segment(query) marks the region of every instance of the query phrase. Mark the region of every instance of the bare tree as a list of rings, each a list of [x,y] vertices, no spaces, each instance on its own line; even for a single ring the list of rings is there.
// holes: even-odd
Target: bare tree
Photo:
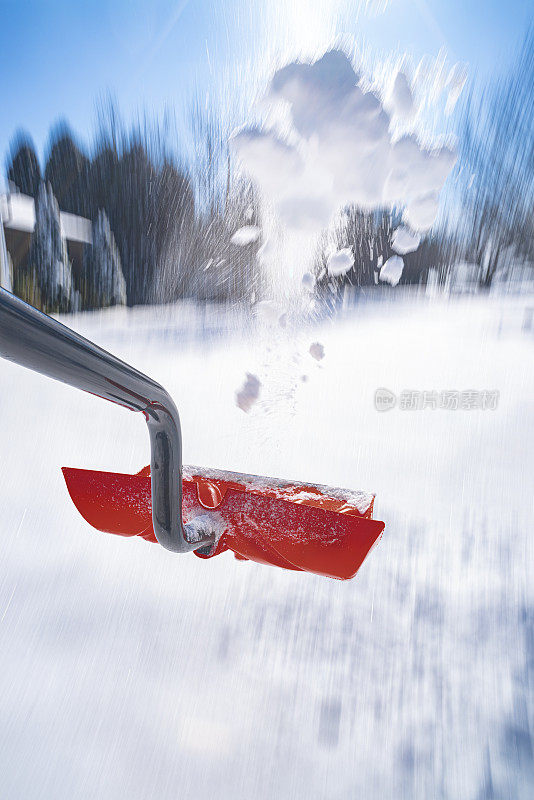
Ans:
[[[261,242],[255,241],[241,247],[231,240],[238,229],[244,226],[258,226],[260,222],[259,202],[252,183],[237,173],[230,152],[228,144],[231,128],[228,116],[212,105],[208,106],[197,97],[190,107],[189,116],[194,150],[192,180],[196,196],[196,216],[191,243],[191,271],[189,276],[188,293],[203,300],[222,301],[234,301],[250,297],[257,288],[260,280],[260,270],[256,255]]]
[[[460,156],[462,167],[462,190],[463,212],[460,223],[460,234],[463,240],[466,255],[480,266],[480,285],[490,287],[504,249],[511,248],[521,255],[533,257],[532,212],[534,192],[534,141],[532,135],[532,121],[534,114],[534,34],[531,29],[525,40],[517,61],[509,74],[489,86],[477,99],[473,90],[468,97],[464,109]]]

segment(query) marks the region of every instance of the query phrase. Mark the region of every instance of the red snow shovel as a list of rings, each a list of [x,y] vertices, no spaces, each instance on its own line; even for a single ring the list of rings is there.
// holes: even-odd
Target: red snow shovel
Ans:
[[[230,549],[240,559],[343,579],[352,578],[384,529],[384,523],[372,519],[374,495],[295,482],[182,466],[180,425],[177,409],[167,392],[157,383],[38,310],[0,288],[0,356],[135,411],[141,411],[149,428],[152,464],[134,475],[66,468],[62,469],[71,498],[84,519],[96,529],[124,536],[138,536],[176,552],[194,551],[200,558],[208,558]]]

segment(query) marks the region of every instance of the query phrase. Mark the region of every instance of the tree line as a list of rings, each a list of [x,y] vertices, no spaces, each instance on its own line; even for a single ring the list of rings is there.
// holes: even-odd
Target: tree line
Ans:
[[[218,113],[197,100],[190,109],[189,122],[193,148],[186,162],[177,157],[160,125],[145,123],[127,129],[111,102],[100,112],[97,138],[91,152],[82,147],[66,123],[57,124],[51,132],[43,171],[30,137],[20,133],[13,140],[7,161],[7,178],[22,192],[35,198],[37,223],[30,250],[28,273],[21,279],[33,289],[33,299],[45,309],[90,308],[124,302],[130,304],[171,302],[188,296],[202,301],[237,302],[261,296],[263,278],[256,254],[262,240],[237,247],[231,236],[244,225],[261,226],[260,203],[255,189],[231,159],[228,143],[230,131]],[[489,288],[503,262],[503,254],[512,252],[520,260],[534,262],[532,199],[534,192],[534,152],[530,128],[534,109],[534,36],[530,30],[511,70],[478,92],[472,89],[459,112],[459,159],[448,193],[448,211],[414,251],[405,255],[401,283],[425,283],[431,268],[444,284],[455,264],[464,260],[476,265],[479,286]],[[401,209],[384,209],[372,213],[350,206],[320,241],[315,262],[316,291],[320,297],[341,294],[347,285],[364,288],[378,283],[381,265],[393,254],[392,237],[401,220]],[[89,218],[93,224],[93,248],[86,248],[81,274],[69,275],[68,258],[59,236],[59,209]],[[325,268],[331,247],[351,248],[355,266],[343,276],[332,278]]]
[[[8,182],[19,191],[35,199],[36,223],[25,274],[17,276],[26,297],[47,310],[90,308],[121,302],[131,305],[158,302],[171,302],[184,297],[215,301],[240,301],[254,290],[258,273],[255,256],[258,245],[235,246],[230,239],[239,227],[260,222],[253,186],[232,171],[226,138],[214,119],[206,115],[200,103],[191,110],[191,124],[202,140],[203,149],[187,168],[164,142],[162,131],[155,124],[125,128],[112,104],[101,113],[97,141],[91,153],[87,152],[64,121],[51,130],[43,171],[30,135],[19,131],[12,141],[6,167]],[[59,233],[59,209],[90,219],[93,224],[93,245],[85,248],[82,275],[69,275],[68,258]]]

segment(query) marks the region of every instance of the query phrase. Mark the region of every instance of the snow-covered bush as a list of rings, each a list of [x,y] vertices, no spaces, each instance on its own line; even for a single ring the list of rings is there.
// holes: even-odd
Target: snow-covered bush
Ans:
[[[50,185],[43,182],[40,185],[35,205],[35,225],[30,244],[30,268],[34,273],[37,286],[39,288],[42,307],[48,311],[70,311],[73,291],[71,266],[68,257],[66,244],[61,232],[59,207]]]
[[[84,257],[84,276],[86,304],[92,307],[103,307],[126,304],[126,284],[122,270],[119,252],[105,212],[101,209],[93,226],[93,246],[85,250]]]
[[[8,291],[12,291],[12,263],[6,247],[3,225],[0,219],[0,286]]]

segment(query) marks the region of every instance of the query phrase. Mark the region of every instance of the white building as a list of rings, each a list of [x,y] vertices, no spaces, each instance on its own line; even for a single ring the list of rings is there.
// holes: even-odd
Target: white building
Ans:
[[[28,264],[31,235],[35,225],[35,203],[32,197],[18,193],[0,194],[0,284],[11,291],[13,279],[19,269],[25,268]],[[73,274],[80,275],[82,267],[84,245],[92,245],[92,226],[90,220],[73,214],[60,211],[60,222],[62,234],[66,241],[68,255],[72,265]]]

